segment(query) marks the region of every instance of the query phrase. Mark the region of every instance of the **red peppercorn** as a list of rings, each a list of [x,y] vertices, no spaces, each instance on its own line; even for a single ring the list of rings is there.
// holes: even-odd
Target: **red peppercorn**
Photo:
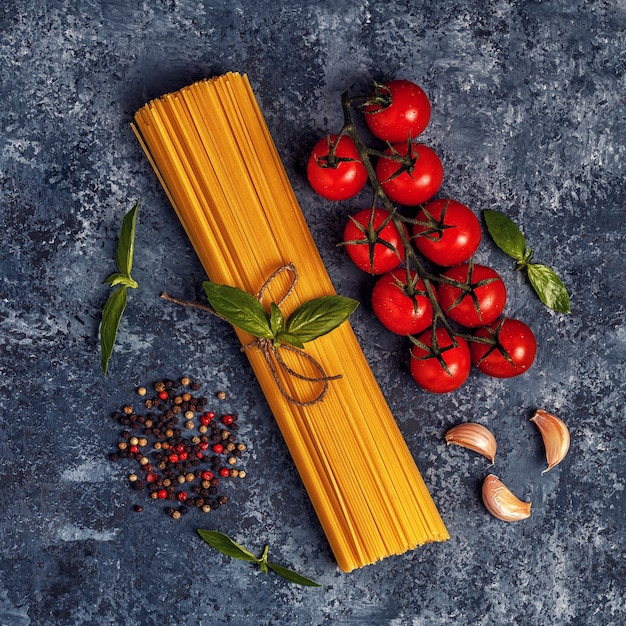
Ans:
[[[178,463],[179,461],[179,455],[175,453],[171,453],[168,458],[171,463]]]
[[[139,449],[137,445],[131,445],[129,448],[129,452],[135,454],[139,452]]]
[[[223,447],[222,445],[218,443],[213,446],[213,451],[217,454],[221,454],[223,451]]]
[[[202,442],[198,444],[198,448],[201,450],[207,450],[209,446],[208,442]]]
[[[213,418],[215,417],[215,414],[211,412],[205,412],[200,418],[201,424],[205,426],[208,426]]]
[[[175,450],[177,453],[181,453],[185,451],[185,447],[184,444],[180,443],[176,445]]]
[[[187,492],[182,491],[177,494],[177,499],[182,502],[186,501],[188,497],[188,496]]]
[[[158,477],[156,473],[152,472],[152,473],[147,474],[146,479],[147,482],[152,483],[156,481]]]
[[[157,492],[157,498],[162,499],[166,499],[168,494],[167,490],[165,489],[159,489]]]
[[[230,470],[227,468],[221,468],[220,471],[220,475],[223,477],[228,477],[230,474]]]
[[[186,452],[182,452],[178,455],[178,459],[181,461],[186,461],[189,454]]]
[[[159,393],[158,395],[161,400],[167,400],[169,396],[167,391],[164,390],[160,392]]]
[[[232,424],[234,420],[232,416],[232,415],[227,414],[229,415],[224,415],[221,419],[222,423],[227,426]]]
[[[213,474],[212,472],[207,470],[208,471],[203,471],[201,475],[202,480],[206,480],[208,481],[212,479],[213,478]]]
[[[196,458],[199,459],[203,459],[204,455],[203,455],[202,451],[197,451],[196,454]]]

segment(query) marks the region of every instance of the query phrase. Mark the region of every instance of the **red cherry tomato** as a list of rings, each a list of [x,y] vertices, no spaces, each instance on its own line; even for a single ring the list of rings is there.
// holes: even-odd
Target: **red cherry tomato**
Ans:
[[[344,245],[350,257],[357,267],[373,275],[386,273],[396,268],[406,258],[400,233],[393,222],[389,218],[389,214],[386,210],[377,208],[372,213],[371,209],[365,209],[353,215],[346,225],[344,231]],[[405,235],[409,236],[406,228],[402,225]]]
[[[475,264],[463,264],[449,269],[442,274],[443,277],[454,280],[457,284],[440,283],[437,290],[438,299],[442,309],[450,319],[466,327],[475,327],[488,324],[497,319],[503,311],[506,301],[506,290],[503,280],[496,271],[486,266]]]
[[[307,168],[307,174],[310,184],[317,193],[326,199],[339,201],[353,197],[362,190],[368,179],[367,171],[360,158],[356,147],[351,137],[343,135],[339,138],[335,133],[324,138],[317,143],[308,161]]]
[[[411,152],[409,153],[409,143],[399,143],[385,150],[384,155],[393,155],[408,158],[406,164],[381,155],[374,170],[384,192],[391,201],[404,205],[411,206],[422,204],[431,198],[440,189],[443,178],[443,166],[436,152],[424,144],[410,143]]]
[[[481,372],[496,378],[509,378],[522,374],[530,368],[534,361],[537,349],[537,341],[533,332],[524,322],[506,317],[474,331],[474,337],[491,338],[497,342],[493,345],[471,341],[471,349],[472,362]]]
[[[392,332],[402,335],[417,334],[429,327],[433,318],[433,311],[431,303],[425,293],[425,288],[424,284],[415,271],[411,270],[408,286],[407,281],[406,269],[400,268],[386,274],[378,280],[373,289],[372,296],[372,305],[374,313],[384,326]]]
[[[438,199],[430,202],[419,210],[415,218],[420,223],[413,226],[414,244],[422,255],[437,265],[448,267],[467,262],[477,250],[481,240],[481,228],[479,219],[468,207],[457,201],[450,199]]]
[[[362,109],[365,115],[365,120],[371,132],[378,138],[391,143],[398,143],[407,141],[416,137],[424,131],[430,121],[431,109],[428,97],[423,89],[410,81],[401,79],[392,81],[383,85],[377,84],[369,102]]]
[[[458,346],[454,346],[453,341],[446,329],[440,326],[436,330],[436,344],[442,350],[439,356],[432,355],[430,350],[414,344],[411,350],[410,372],[417,384],[424,389],[436,393],[446,393],[461,387],[468,378],[471,367],[470,349],[466,340],[460,337],[455,338]],[[432,330],[427,330],[418,336],[417,340],[428,347],[432,347]],[[445,370],[440,359],[444,361],[446,365]]]

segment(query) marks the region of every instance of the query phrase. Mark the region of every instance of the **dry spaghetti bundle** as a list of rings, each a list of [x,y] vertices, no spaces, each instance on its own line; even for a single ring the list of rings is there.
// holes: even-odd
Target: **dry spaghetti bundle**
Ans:
[[[304,302],[335,293],[246,76],[232,73],[196,83],[148,103],[135,114],[135,131],[211,281],[236,287],[254,295],[278,269],[293,265],[300,277],[294,287],[286,272],[278,274],[267,287],[264,303],[280,302],[286,316]],[[449,536],[348,321],[328,334],[306,344],[307,360],[287,350],[283,366],[271,367],[265,352],[254,346],[253,336],[236,329],[243,346],[248,346],[246,354],[273,413],[341,569],[349,571],[428,542],[446,540]],[[331,380],[319,401],[306,402],[317,393],[320,365]]]

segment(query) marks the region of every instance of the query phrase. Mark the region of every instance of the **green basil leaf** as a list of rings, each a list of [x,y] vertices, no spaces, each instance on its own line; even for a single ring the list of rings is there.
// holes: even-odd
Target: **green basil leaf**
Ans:
[[[208,281],[204,281],[203,286],[209,302],[215,311],[233,325],[258,338],[270,339],[274,337],[270,324],[270,316],[257,299],[250,294],[238,288],[227,285],[221,285]]]
[[[112,355],[114,345],[122,316],[127,303],[127,286],[121,286],[113,291],[110,295],[103,309],[102,319],[100,327],[101,361],[102,371],[106,376],[109,361]]]
[[[498,211],[486,209],[483,214],[487,228],[492,238],[498,247],[505,253],[518,261],[524,260],[526,253],[526,242],[524,236],[516,224],[502,213]]]
[[[279,308],[276,304],[272,302],[270,306],[271,307],[270,316],[270,327],[272,331],[274,337],[276,337],[285,330],[285,319],[282,313]]]
[[[299,574],[280,565],[267,561],[267,566],[278,575],[290,582],[301,585],[308,586],[321,587],[322,585],[310,579]]]
[[[198,529],[197,531],[204,541],[222,553],[233,558],[246,561],[260,563],[260,560],[243,547],[226,535],[217,531],[206,530]]]
[[[117,272],[107,277],[102,283],[107,284],[113,287],[119,285],[123,285],[127,287],[134,288],[138,288],[138,283],[128,275]]]
[[[132,268],[137,214],[139,206],[139,201],[137,201],[133,208],[126,214],[123,220],[116,254],[116,263],[120,273],[130,276]]]
[[[551,268],[544,265],[534,263],[526,265],[529,281],[543,303],[550,308],[558,312],[567,313],[571,313],[569,294],[564,284],[555,272]]]
[[[217,531],[206,530],[198,529],[197,531],[201,538],[211,546],[220,552],[235,559],[257,563],[262,572],[266,573],[270,569],[283,578],[294,583],[307,586],[321,586],[320,584],[282,566],[270,562],[267,560],[269,548],[266,544],[262,555],[259,559],[242,546],[226,535]]]
[[[302,343],[306,343],[330,332],[347,320],[360,303],[353,299],[337,295],[332,296],[323,296],[304,303],[294,311],[287,321],[286,332],[298,337]]]

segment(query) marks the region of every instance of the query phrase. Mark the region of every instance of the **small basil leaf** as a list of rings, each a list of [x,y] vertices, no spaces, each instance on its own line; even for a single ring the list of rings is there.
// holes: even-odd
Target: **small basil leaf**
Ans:
[[[217,531],[206,530],[198,529],[197,531],[204,541],[222,553],[233,558],[246,561],[259,563],[260,560],[243,547],[226,535]]]
[[[113,291],[110,295],[103,309],[102,318],[100,328],[101,362],[102,371],[106,376],[109,361],[112,355],[114,345],[122,316],[127,303],[127,286],[121,286]]]
[[[543,303],[547,306],[558,312],[567,313],[571,313],[569,295],[565,286],[556,273],[550,268],[544,265],[538,264],[528,264],[526,267],[528,274],[529,281]]]
[[[139,201],[137,201],[133,208],[126,214],[123,220],[119,239],[116,254],[116,262],[119,272],[130,276],[133,260],[135,234],[137,214],[139,206]]]
[[[122,285],[133,288],[137,288],[138,286],[137,282],[128,275],[117,272],[107,277],[103,282],[103,283],[114,287],[118,285]]]
[[[215,311],[233,325],[258,338],[272,339],[273,335],[270,325],[270,317],[259,301],[252,295],[238,288],[227,285],[221,285],[208,281],[204,281],[203,286],[208,299]]]
[[[314,581],[295,572],[277,564],[268,561],[267,566],[273,571],[284,579],[296,584],[307,586],[321,587],[321,584]]]
[[[330,332],[347,320],[360,303],[353,299],[336,295],[332,296],[324,296],[305,302],[292,313],[287,322],[286,332],[297,336],[302,343],[311,341]]]
[[[502,213],[498,211],[486,209],[483,214],[487,228],[492,238],[498,247],[505,253],[518,261],[522,261],[525,257],[526,251],[526,242],[524,236],[516,224]]]
[[[290,344],[298,348],[303,349],[304,345],[299,336],[292,333],[286,332],[282,332],[276,336],[276,340],[280,343],[282,342]]]
[[[276,304],[272,302],[270,306],[271,307],[270,318],[270,327],[272,331],[274,338],[284,331],[285,325],[285,319],[282,313],[279,308]]]

